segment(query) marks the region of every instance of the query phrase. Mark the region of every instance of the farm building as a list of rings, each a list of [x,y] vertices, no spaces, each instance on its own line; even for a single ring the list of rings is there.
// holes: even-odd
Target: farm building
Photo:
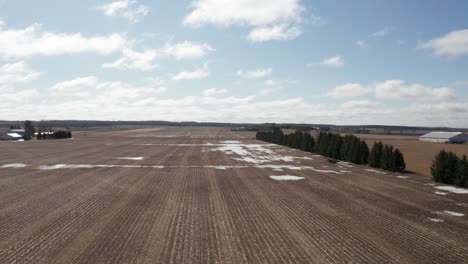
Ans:
[[[16,133],[4,133],[6,134],[1,134],[0,136],[0,140],[19,140],[23,139],[23,135]]]
[[[462,144],[468,141],[468,135],[464,133],[460,132],[431,132],[429,133],[419,137],[419,140],[439,143],[455,143]]]

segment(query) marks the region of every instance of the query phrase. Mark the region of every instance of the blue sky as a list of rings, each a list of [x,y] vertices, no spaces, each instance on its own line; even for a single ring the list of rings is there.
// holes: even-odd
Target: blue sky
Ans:
[[[232,122],[286,122],[444,126],[468,127],[468,18],[464,12],[468,7],[464,1],[386,1],[382,0],[340,1],[263,0],[251,1],[206,0],[172,1],[125,0],[44,1],[0,0],[0,119],[60,119],[209,121]]]

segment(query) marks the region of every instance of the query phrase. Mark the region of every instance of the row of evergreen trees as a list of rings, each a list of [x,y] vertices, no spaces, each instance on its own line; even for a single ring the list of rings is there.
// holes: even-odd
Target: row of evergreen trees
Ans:
[[[340,160],[351,162],[357,164],[367,164],[369,153],[369,149],[365,141],[361,140],[357,137],[353,135],[342,136],[336,133],[332,133],[320,132],[317,141],[317,146],[315,152],[321,155],[335,159]]]
[[[468,188],[468,160],[465,154],[461,159],[454,153],[442,150],[435,158],[431,167],[431,173],[434,181],[443,183],[456,185],[461,187]]]
[[[284,134],[279,128],[272,131],[258,131],[256,135],[256,139],[276,144],[283,145],[309,152],[315,152],[321,155],[335,159],[351,162],[357,164],[368,164],[372,167],[379,168],[390,171],[404,171],[406,167],[403,155],[399,150],[387,145],[383,145],[382,142],[376,142],[370,151],[365,141],[353,135],[342,136],[336,133],[320,132],[316,143],[313,137],[307,132],[297,131],[291,134]]]
[[[37,135],[37,139],[39,140],[46,139],[63,139],[72,138],[72,134],[71,131],[67,131],[59,130],[60,131],[56,131],[52,134],[47,133],[43,133],[39,132]]]
[[[295,133],[289,134],[284,134],[281,129],[275,129],[272,131],[258,131],[256,135],[256,139],[268,142],[275,144],[287,146],[293,148],[298,149],[309,152],[313,152],[314,150],[315,142],[314,137],[309,134],[311,133],[300,131],[295,131]]]
[[[375,142],[373,147],[369,155],[368,164],[369,166],[377,168],[381,168],[381,169],[394,172],[399,171],[405,171],[406,165],[403,155],[399,149],[389,145],[385,144],[385,145],[381,142]]]

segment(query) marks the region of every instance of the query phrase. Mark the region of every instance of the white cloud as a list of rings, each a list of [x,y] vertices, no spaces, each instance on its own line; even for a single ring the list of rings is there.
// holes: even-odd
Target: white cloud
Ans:
[[[468,87],[468,81],[457,81],[452,85],[456,86],[461,87],[465,86]]]
[[[386,27],[373,33],[372,36],[377,37],[382,37],[386,36],[390,33],[391,29],[392,28]]]
[[[185,17],[183,22],[185,25],[198,26],[206,24],[212,24],[218,26],[242,25],[257,26],[263,26],[283,22],[296,21],[300,21],[304,9],[301,5],[299,0],[256,0],[258,1],[242,0],[235,1],[227,0],[194,0],[191,5],[192,12]]]
[[[433,51],[434,55],[439,56],[443,56],[453,58],[468,55],[468,28],[463,30],[453,31],[441,37],[436,38],[425,42],[421,42],[418,44],[418,48],[429,49]]]
[[[321,63],[323,65],[335,67],[340,67],[344,66],[345,63],[343,58],[341,56],[337,55],[329,58],[325,58]]]
[[[36,79],[40,76],[41,73],[31,69],[24,61],[20,61],[15,63],[10,63],[0,66],[0,87],[4,89],[13,85],[20,83],[26,83]]]
[[[110,63],[106,63],[102,65],[103,68],[124,69],[136,70],[149,71],[157,67],[157,63],[156,65],[153,61],[157,58],[158,54],[155,50],[146,50],[142,52],[138,52],[128,48],[124,48],[122,52],[122,57]]]
[[[444,87],[438,88],[427,87],[423,85],[417,83],[408,85],[402,80],[387,80],[387,81],[376,84],[375,89],[376,97],[384,99],[408,99],[431,100],[449,100],[455,98],[455,93],[452,89]]]
[[[207,96],[211,96],[225,94],[229,91],[226,89],[220,89],[210,88],[212,89],[207,89],[203,91],[203,95]]]
[[[4,30],[0,29],[0,56],[7,57],[21,57],[46,56],[92,52],[102,54],[109,54],[119,51],[128,44],[128,40],[122,34],[112,34],[104,36],[85,37],[80,33],[55,33],[43,31],[40,24],[34,24],[24,29],[14,30]]]
[[[53,92],[49,99],[52,100],[63,103],[72,100],[78,100],[75,98],[81,98],[93,101],[110,102],[118,103],[124,101],[128,103],[137,100],[147,99],[153,97],[157,94],[165,92],[167,89],[164,81],[157,79],[149,79],[142,85],[133,85],[125,82],[117,81],[101,81],[97,76],[89,76],[85,77],[80,77],[70,80],[59,82],[50,87],[49,90]]]
[[[193,71],[184,71],[180,72],[173,76],[172,80],[185,80],[202,79],[207,78],[210,74],[207,63],[205,63],[204,66]]]
[[[203,57],[210,52],[216,50],[206,43],[195,43],[188,41],[183,41],[185,42],[175,44],[173,45],[167,44],[163,47],[161,52],[167,55],[175,57],[177,60],[188,59],[198,59]]]
[[[356,45],[360,47],[361,48],[365,48],[369,47],[369,45],[366,40],[357,40],[356,43]]]
[[[149,12],[149,8],[147,6],[139,4],[137,0],[123,0],[119,1],[112,2],[98,7],[96,8],[100,10],[107,16],[117,16],[122,17],[128,20],[133,23],[139,22],[142,17],[147,16]]]
[[[249,27],[254,28],[246,38],[252,42],[262,42],[272,40],[288,40],[299,36],[302,32],[299,25],[303,20],[303,16],[305,9],[301,4],[301,0],[259,0],[255,1],[245,0],[239,0],[235,1],[229,0],[195,0],[190,4],[191,11],[183,20],[184,25],[199,27],[203,25],[210,24],[220,27],[226,27],[234,25]]]
[[[437,115],[439,113],[445,114],[448,113],[468,113],[468,104],[464,103],[442,102],[443,103],[435,104],[420,104],[409,107],[411,111],[422,113],[428,113],[433,115]]]
[[[370,93],[371,91],[370,89],[365,87],[360,84],[356,83],[350,83],[346,84],[337,86],[333,89],[331,93],[327,94],[331,97],[336,98],[350,98],[357,97]]]
[[[269,68],[253,70],[251,71],[245,71],[241,69],[237,71],[237,75],[244,78],[251,79],[258,78],[262,78],[271,75],[271,74],[273,70],[270,66]]]
[[[63,92],[75,92],[89,89],[96,88],[98,84],[98,78],[94,76],[90,76],[86,77],[79,77],[72,80],[65,81],[57,83],[50,88],[53,90]]]
[[[297,37],[303,33],[300,28],[296,26],[292,26],[285,24],[279,24],[281,25],[276,25],[256,28],[251,31],[246,38],[252,43],[263,42],[274,40],[284,41],[293,39]]]
[[[341,107],[345,109],[368,109],[373,108],[379,106],[379,103],[373,102],[366,100],[357,100],[355,101],[349,101],[342,104]]]
[[[7,24],[5,22],[1,17],[0,19],[0,29]]]

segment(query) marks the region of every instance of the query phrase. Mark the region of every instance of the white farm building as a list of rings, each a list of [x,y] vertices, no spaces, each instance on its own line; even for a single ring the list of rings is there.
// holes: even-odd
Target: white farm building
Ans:
[[[430,132],[430,133],[423,135],[419,137],[419,140],[440,143],[455,143],[462,144],[468,141],[468,134],[467,134],[460,132]]]

